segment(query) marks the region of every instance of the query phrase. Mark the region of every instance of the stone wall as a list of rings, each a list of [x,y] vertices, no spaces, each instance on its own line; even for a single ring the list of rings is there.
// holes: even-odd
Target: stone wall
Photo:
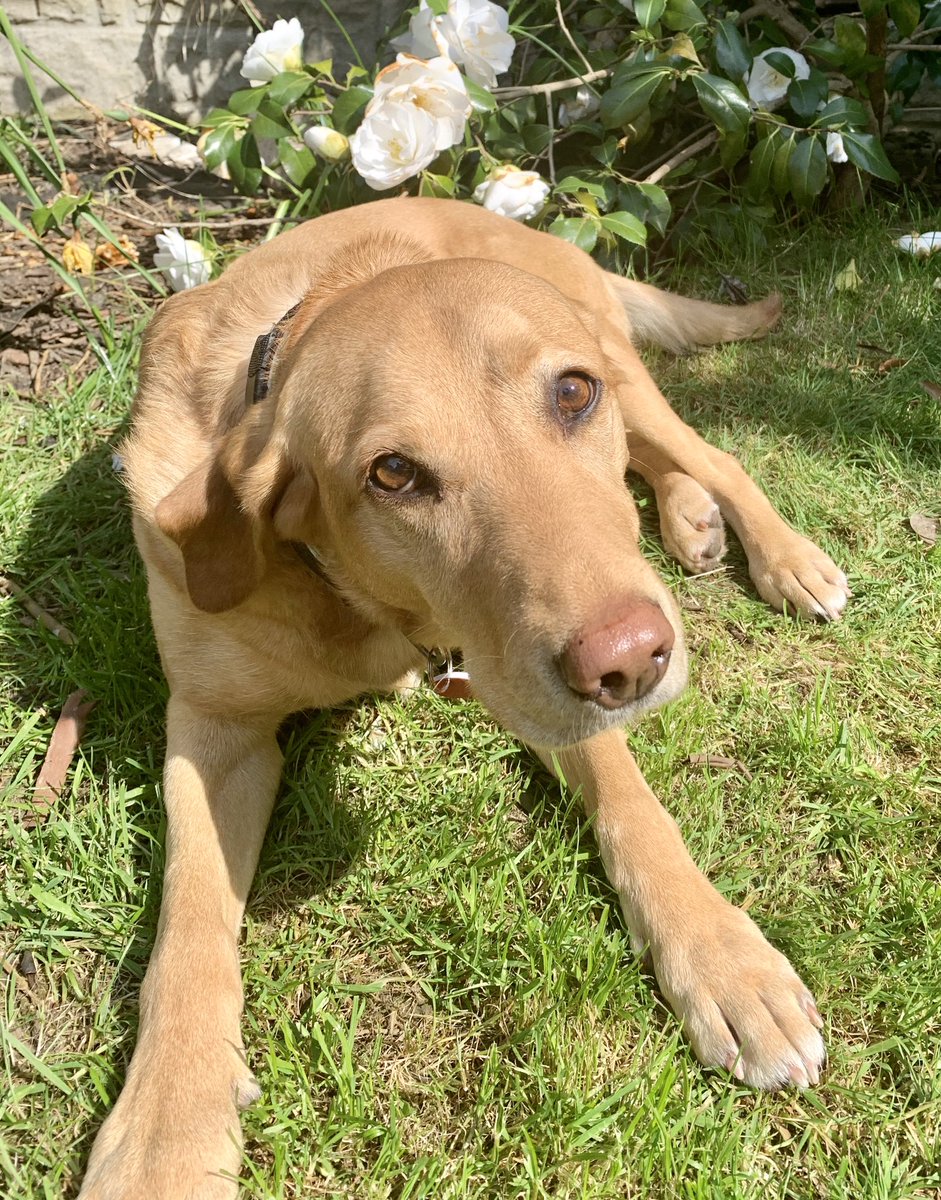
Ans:
[[[255,31],[241,4],[231,0],[0,0],[24,44],[82,96],[105,110],[132,103],[192,122],[240,85],[239,65]],[[298,17],[306,32],[305,59],[315,61],[332,56],[339,62],[350,62],[350,49],[322,6],[314,0],[254,0],[253,6],[269,27],[277,17]],[[407,0],[335,0],[331,6],[348,31],[367,65],[371,65],[377,41],[407,5]],[[9,45],[0,35],[0,113],[29,112],[32,103]],[[53,116],[68,117],[84,112],[57,84],[35,71],[44,104]]]

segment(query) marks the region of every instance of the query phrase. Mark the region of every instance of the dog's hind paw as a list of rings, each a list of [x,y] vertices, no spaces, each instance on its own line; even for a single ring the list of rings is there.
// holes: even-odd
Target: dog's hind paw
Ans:
[[[793,538],[769,552],[763,552],[755,562],[755,556],[750,556],[750,573],[760,596],[776,609],[830,621],[839,619],[852,593],[846,576],[824,552],[806,538],[793,533]]]

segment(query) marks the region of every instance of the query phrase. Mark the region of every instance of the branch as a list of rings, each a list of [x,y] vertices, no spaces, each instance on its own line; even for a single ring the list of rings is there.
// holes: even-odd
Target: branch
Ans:
[[[674,154],[642,181],[644,183],[656,183],[676,167],[701,151],[717,140],[716,132],[711,132],[686,148]]]
[[[908,42],[903,43],[889,44],[886,48],[891,51],[902,51],[924,53],[941,53],[941,45],[936,44],[928,45],[920,45],[916,43]],[[936,30],[931,32],[937,32]]]
[[[601,69],[595,71],[587,72],[585,75],[550,83],[521,86],[511,86],[499,87],[492,89],[492,94],[507,99],[514,99],[530,95],[546,95],[578,87],[610,76],[613,72],[609,69]]]
[[[795,18],[780,0],[759,0],[741,14],[741,19],[743,23],[756,16],[765,16],[775,22],[792,40],[801,45],[812,37],[811,33],[800,21]]]

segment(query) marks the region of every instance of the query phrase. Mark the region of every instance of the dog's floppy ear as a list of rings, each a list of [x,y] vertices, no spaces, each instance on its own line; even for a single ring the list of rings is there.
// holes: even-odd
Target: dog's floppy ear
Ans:
[[[294,472],[278,441],[252,415],[238,427],[225,435],[216,449],[157,504],[155,516],[158,527],[179,546],[183,557],[187,589],[194,606],[214,614],[237,606],[259,585],[264,569],[264,541],[271,536],[268,521]]]

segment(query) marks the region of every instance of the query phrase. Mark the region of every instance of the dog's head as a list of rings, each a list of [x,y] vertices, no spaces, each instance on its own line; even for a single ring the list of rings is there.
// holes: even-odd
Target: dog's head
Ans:
[[[462,648],[475,693],[506,726],[531,743],[549,748],[580,740],[673,698],[685,685],[686,661],[678,612],[666,588],[639,553],[637,512],[625,485],[626,441],[616,393],[624,378],[603,353],[591,319],[545,281],[497,262],[470,259],[425,261],[421,253],[397,243],[350,254],[304,302],[279,353],[271,394],[226,437],[217,454],[160,503],[156,519],[182,549],[190,594],[197,606],[215,612],[240,603],[263,581],[272,540],[299,541],[313,548],[337,592],[372,621],[396,626],[417,644]]]

